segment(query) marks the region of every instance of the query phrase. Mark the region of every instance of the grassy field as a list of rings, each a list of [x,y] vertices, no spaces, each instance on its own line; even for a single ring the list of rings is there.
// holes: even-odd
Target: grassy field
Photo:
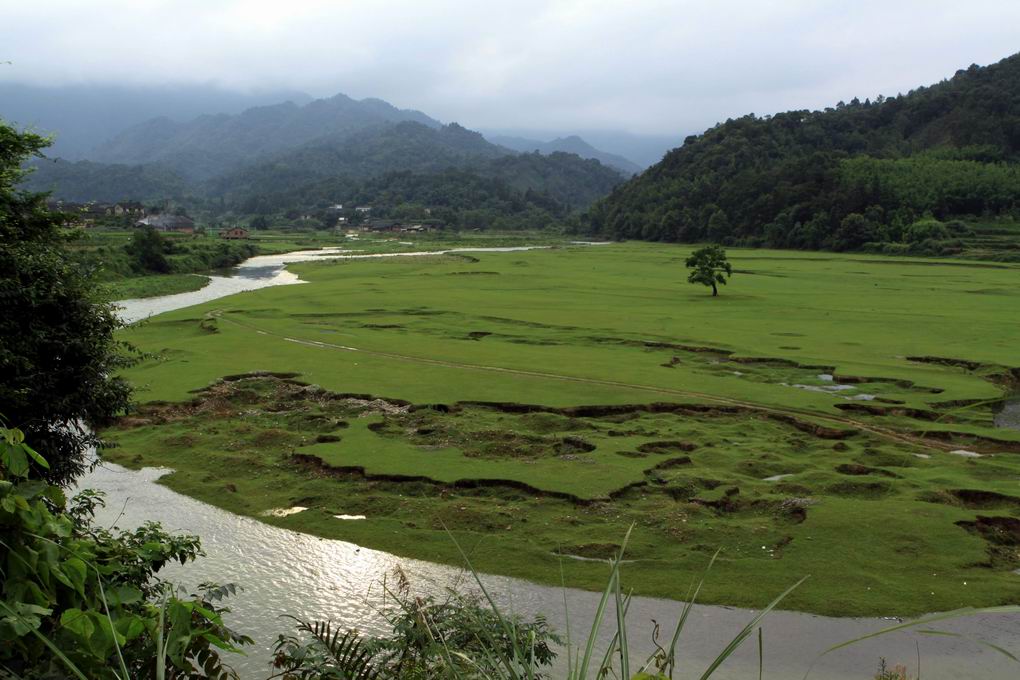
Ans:
[[[453,530],[482,570],[559,583],[561,564],[569,584],[600,588],[607,556],[632,522],[636,524],[628,578],[641,594],[679,597],[716,548],[724,549],[705,592],[708,601],[758,607],[804,574],[813,577],[787,601],[790,607],[827,614],[904,614],[1015,601],[1020,594],[1020,489],[1020,432],[992,428],[993,404],[1018,382],[1017,265],[733,249],[734,279],[718,298],[683,282],[686,248],[645,243],[503,253],[329,262],[293,266],[311,284],[260,290],[163,315],[124,333],[124,338],[159,356],[128,371],[147,406],[109,433],[119,444],[107,457],[129,465],[167,465],[179,471],[165,480],[175,489],[253,517],[273,508],[303,506],[304,512],[265,521],[425,559],[459,561],[444,526]],[[281,376],[219,380],[255,371],[280,372]],[[363,521],[338,520],[336,514],[366,515]]]
[[[176,294],[198,290],[204,287],[209,281],[208,277],[196,274],[167,274],[142,276],[113,280],[106,283],[107,297],[114,300],[120,300],[153,297]]]

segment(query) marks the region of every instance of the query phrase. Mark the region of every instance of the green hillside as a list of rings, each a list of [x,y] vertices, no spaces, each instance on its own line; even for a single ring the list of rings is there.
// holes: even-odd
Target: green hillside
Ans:
[[[655,166],[620,187],[586,214],[584,229],[609,237],[684,242],[710,240],[724,243],[812,249],[859,249],[872,242],[888,250],[924,251],[942,254],[965,251],[973,227],[953,223],[953,219],[996,218],[1009,222],[1020,217],[1020,59],[1019,54],[987,67],[973,66],[940,83],[897,96],[845,103],[820,111],[797,110],[766,117],[750,115],[722,123],[700,135],[689,137]]]

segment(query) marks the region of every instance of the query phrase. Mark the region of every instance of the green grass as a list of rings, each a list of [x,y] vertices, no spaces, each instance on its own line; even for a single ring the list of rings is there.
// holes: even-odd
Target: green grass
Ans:
[[[209,277],[193,274],[169,274],[167,275],[154,275],[134,277],[111,281],[105,284],[109,299],[118,300],[153,297],[194,291],[203,288],[209,281]]]
[[[994,545],[954,524],[979,514],[1016,516],[1020,497],[1013,498],[1018,463],[966,459],[944,453],[918,459],[918,449],[860,435],[843,442],[818,438],[781,423],[740,414],[636,413],[581,417],[547,413],[511,413],[472,405],[447,413],[429,408],[383,414],[371,402],[338,398],[266,378],[222,384],[190,406],[146,408],[111,433],[120,446],[107,455],[130,466],[170,466],[179,470],[166,481],[171,487],[239,513],[260,517],[269,509],[301,505],[311,510],[267,522],[421,558],[458,563],[458,555],[445,530],[449,527],[479,569],[555,583],[559,576],[558,554],[593,559],[611,557],[628,525],[635,524],[627,565],[629,583],[641,594],[682,598],[690,579],[717,549],[722,548],[713,579],[705,587],[706,600],[759,608],[794,578],[812,575],[787,606],[830,615],[910,614],[976,604],[1001,604],[1020,596],[1015,549]],[[564,558],[568,583],[598,589],[605,579],[605,564]],[[556,450],[567,437],[593,444],[593,451]],[[962,500],[951,492],[975,487],[1000,494]],[[366,515],[365,521],[337,521],[335,514]],[[660,442],[684,442],[686,451],[674,446],[642,446]]]
[[[424,559],[459,562],[441,526],[450,526],[479,569],[551,582],[560,579],[557,552],[598,557],[634,523],[629,581],[642,594],[682,597],[692,576],[719,546],[724,549],[705,594],[707,601],[759,607],[797,578],[813,575],[784,606],[828,614],[903,614],[1014,601],[1020,593],[1016,545],[982,524],[971,531],[955,523],[1018,515],[1020,433],[991,428],[991,406],[957,407],[962,402],[997,399],[1020,342],[1017,265],[757,250],[730,251],[737,273],[718,298],[683,282],[686,248],[647,243],[454,257],[327,262],[294,266],[310,284],[257,291],[156,317],[122,336],[159,357],[127,371],[142,400],[182,401],[223,376],[259,370],[289,372],[334,392],[450,406],[361,416],[342,398],[294,404],[255,383],[245,409],[232,402],[159,425],[159,418],[117,431],[111,459],[133,465],[166,465],[179,470],[166,481],[176,489],[245,515],[298,504],[312,509],[270,522]],[[592,589],[603,585],[606,565],[567,559],[567,582]],[[345,421],[338,440],[316,443],[322,421],[304,421],[311,415]],[[825,387],[824,372],[855,383],[839,394],[803,389]],[[688,406],[577,411],[577,405],[648,405],[658,402]],[[958,446],[996,455],[969,460],[945,451]],[[949,441],[902,439],[902,434],[937,431]],[[906,357],[941,357],[974,363],[957,365],[912,361]],[[691,452],[653,444],[663,441],[693,444]],[[334,520],[340,514],[367,514],[366,522]],[[977,497],[956,492],[975,489],[1001,495]],[[495,408],[468,401],[511,404]]]

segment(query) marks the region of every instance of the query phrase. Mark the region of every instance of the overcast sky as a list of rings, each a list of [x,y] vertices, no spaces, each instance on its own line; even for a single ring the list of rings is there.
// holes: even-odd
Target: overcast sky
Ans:
[[[989,64],[1020,50],[1020,0],[747,0],[619,0],[517,0],[513,2],[428,0],[0,0],[0,62],[0,79],[42,85],[76,83],[162,84],[205,83],[233,89],[288,88],[323,97],[340,92],[359,98],[374,96],[473,128],[616,129],[642,133],[674,134],[699,131],[719,120],[750,112],[769,113],[792,108],[820,108],[842,99],[895,93],[939,80],[972,63]]]

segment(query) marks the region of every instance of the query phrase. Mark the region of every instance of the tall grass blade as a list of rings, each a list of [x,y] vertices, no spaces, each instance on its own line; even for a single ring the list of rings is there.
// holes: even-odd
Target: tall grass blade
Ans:
[[[574,678],[573,659],[573,653],[569,610],[563,565],[563,561],[561,557],[559,561],[561,584],[563,599],[566,634],[567,674],[568,680]]]
[[[988,648],[997,652],[1005,656],[1015,662],[1020,664],[1020,658],[1007,650],[997,645],[973,638],[957,633],[945,631],[929,630],[919,630],[918,633],[926,635],[954,637],[968,641],[974,644]]]
[[[616,609],[617,629],[619,640],[621,677],[626,678],[631,678],[630,668],[629,651],[627,637],[626,613],[623,600],[619,575],[618,573],[615,582],[615,601]],[[621,554],[617,559],[623,559]]]
[[[699,582],[692,595],[688,597],[680,616],[669,645],[667,654],[668,658],[668,669],[669,677],[672,679],[675,667],[676,653],[676,648],[688,617],[691,612],[704,583],[708,573],[713,566],[721,552],[721,547],[713,555],[705,569],[705,574]]]
[[[598,633],[601,627],[608,601],[614,587],[614,579],[618,578],[620,567],[620,559],[624,553],[634,526],[632,523],[626,534],[619,553],[619,557],[613,561],[609,580],[603,592],[586,642],[584,655],[580,663],[578,670],[577,680],[587,680],[587,676]]]
[[[763,644],[763,631],[761,627],[758,627],[758,643],[759,665],[759,680],[763,680],[764,659]]]
[[[603,657],[595,677],[600,678],[607,676],[612,669],[612,660],[617,651],[617,647],[620,642],[620,632],[618,628],[614,633],[609,645]],[[624,617],[629,609],[630,597],[624,599]]]
[[[522,664],[523,651],[519,649],[519,642],[513,628],[502,614],[488,590],[482,582],[478,573],[473,567],[466,553],[448,528],[444,527],[447,533],[460,553],[473,577],[481,590],[484,596],[512,645],[513,657],[512,662],[500,654],[500,658],[511,677],[518,677],[514,667],[520,668]]]
[[[968,607],[931,615],[885,628],[833,646],[823,652],[820,657],[859,642],[893,632],[939,621],[982,614],[993,614],[1020,613],[1020,606],[1007,605],[998,607],[978,608]]]
[[[726,647],[712,663],[701,677],[701,680],[707,680],[718,668],[740,645],[772,610],[795,589],[809,578],[805,576],[777,597],[764,609],[751,620]]]

